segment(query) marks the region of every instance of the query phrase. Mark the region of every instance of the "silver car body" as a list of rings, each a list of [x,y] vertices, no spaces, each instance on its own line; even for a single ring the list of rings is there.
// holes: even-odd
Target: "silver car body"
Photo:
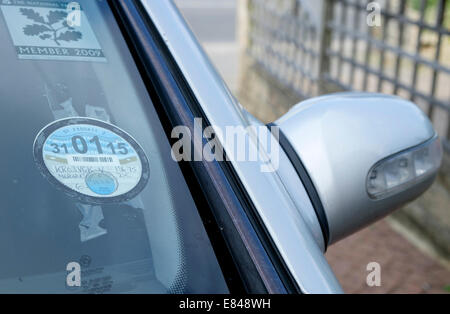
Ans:
[[[264,224],[293,278],[304,293],[341,293],[342,290],[324,255],[325,246],[318,221],[306,192],[295,171],[282,150],[280,148],[280,168],[275,172],[261,172],[261,164],[257,162],[248,162],[232,161],[233,166]],[[154,23],[193,91],[211,125],[224,129],[228,126],[241,126],[245,128],[253,124],[260,124],[257,120],[253,118],[242,109],[212,65],[172,1],[141,0],[145,9]],[[258,137],[248,134],[253,140],[253,145],[257,145]],[[226,143],[222,143],[225,151],[232,150]]]
[[[366,179],[370,169],[384,158],[429,141],[436,137],[432,124],[423,112],[414,104],[398,97],[379,94],[357,93],[339,93],[315,98],[305,101],[294,107],[285,115],[276,122],[293,146],[312,179],[326,212],[330,234],[329,244],[334,243],[340,240],[388,214],[400,206],[411,200],[411,190],[406,190],[382,201],[371,199],[366,190]],[[434,180],[434,176],[429,176],[420,182],[416,182],[414,189],[421,193],[427,189]]]

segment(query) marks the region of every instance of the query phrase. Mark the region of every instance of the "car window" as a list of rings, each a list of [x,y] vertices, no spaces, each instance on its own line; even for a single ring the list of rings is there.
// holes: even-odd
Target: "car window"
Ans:
[[[68,292],[157,293],[227,293],[228,288],[188,187],[177,164],[171,158],[169,142],[106,0],[81,0],[75,3],[52,1],[3,0],[0,4],[0,119],[1,145],[0,164],[0,292],[43,292],[64,293]],[[76,272],[78,264],[81,268],[81,287],[70,284],[72,271]]]

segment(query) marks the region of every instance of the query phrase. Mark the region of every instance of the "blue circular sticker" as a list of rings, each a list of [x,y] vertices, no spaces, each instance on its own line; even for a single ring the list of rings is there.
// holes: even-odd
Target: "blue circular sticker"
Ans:
[[[118,186],[117,180],[113,175],[106,172],[94,172],[88,175],[87,174],[85,181],[88,188],[95,193],[99,195],[111,195],[117,190]]]
[[[149,178],[149,167],[147,158],[143,150],[133,138],[122,130],[108,123],[98,120],[86,118],[72,118],[56,121],[43,129],[36,138],[34,146],[34,155],[36,163],[44,176],[57,186],[69,194],[87,202],[98,203],[120,202],[128,200],[136,196],[145,186]]]

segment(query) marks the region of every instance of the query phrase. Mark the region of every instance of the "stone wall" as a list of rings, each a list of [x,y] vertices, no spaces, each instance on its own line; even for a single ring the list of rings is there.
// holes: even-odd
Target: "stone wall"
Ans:
[[[300,102],[301,98],[289,89],[285,87],[267,73],[253,60],[248,56],[244,54],[241,57],[241,76],[239,85],[238,98],[242,105],[253,115],[265,123],[273,122],[287,112],[293,104]]]
[[[443,165],[434,185],[421,197],[417,200],[409,204],[404,208],[394,213],[391,217],[423,240],[440,256],[450,261],[450,168],[450,157],[447,153],[444,157]]]

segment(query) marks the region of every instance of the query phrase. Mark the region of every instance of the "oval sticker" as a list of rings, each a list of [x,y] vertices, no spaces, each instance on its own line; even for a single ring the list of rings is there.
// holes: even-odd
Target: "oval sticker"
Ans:
[[[37,166],[45,177],[51,182],[71,196],[76,197],[82,201],[97,204],[126,201],[133,198],[142,191],[149,179],[149,167],[148,160],[141,146],[128,134],[117,127],[99,120],[88,118],[70,118],[57,121],[46,126],[38,135],[34,144],[34,156]]]

